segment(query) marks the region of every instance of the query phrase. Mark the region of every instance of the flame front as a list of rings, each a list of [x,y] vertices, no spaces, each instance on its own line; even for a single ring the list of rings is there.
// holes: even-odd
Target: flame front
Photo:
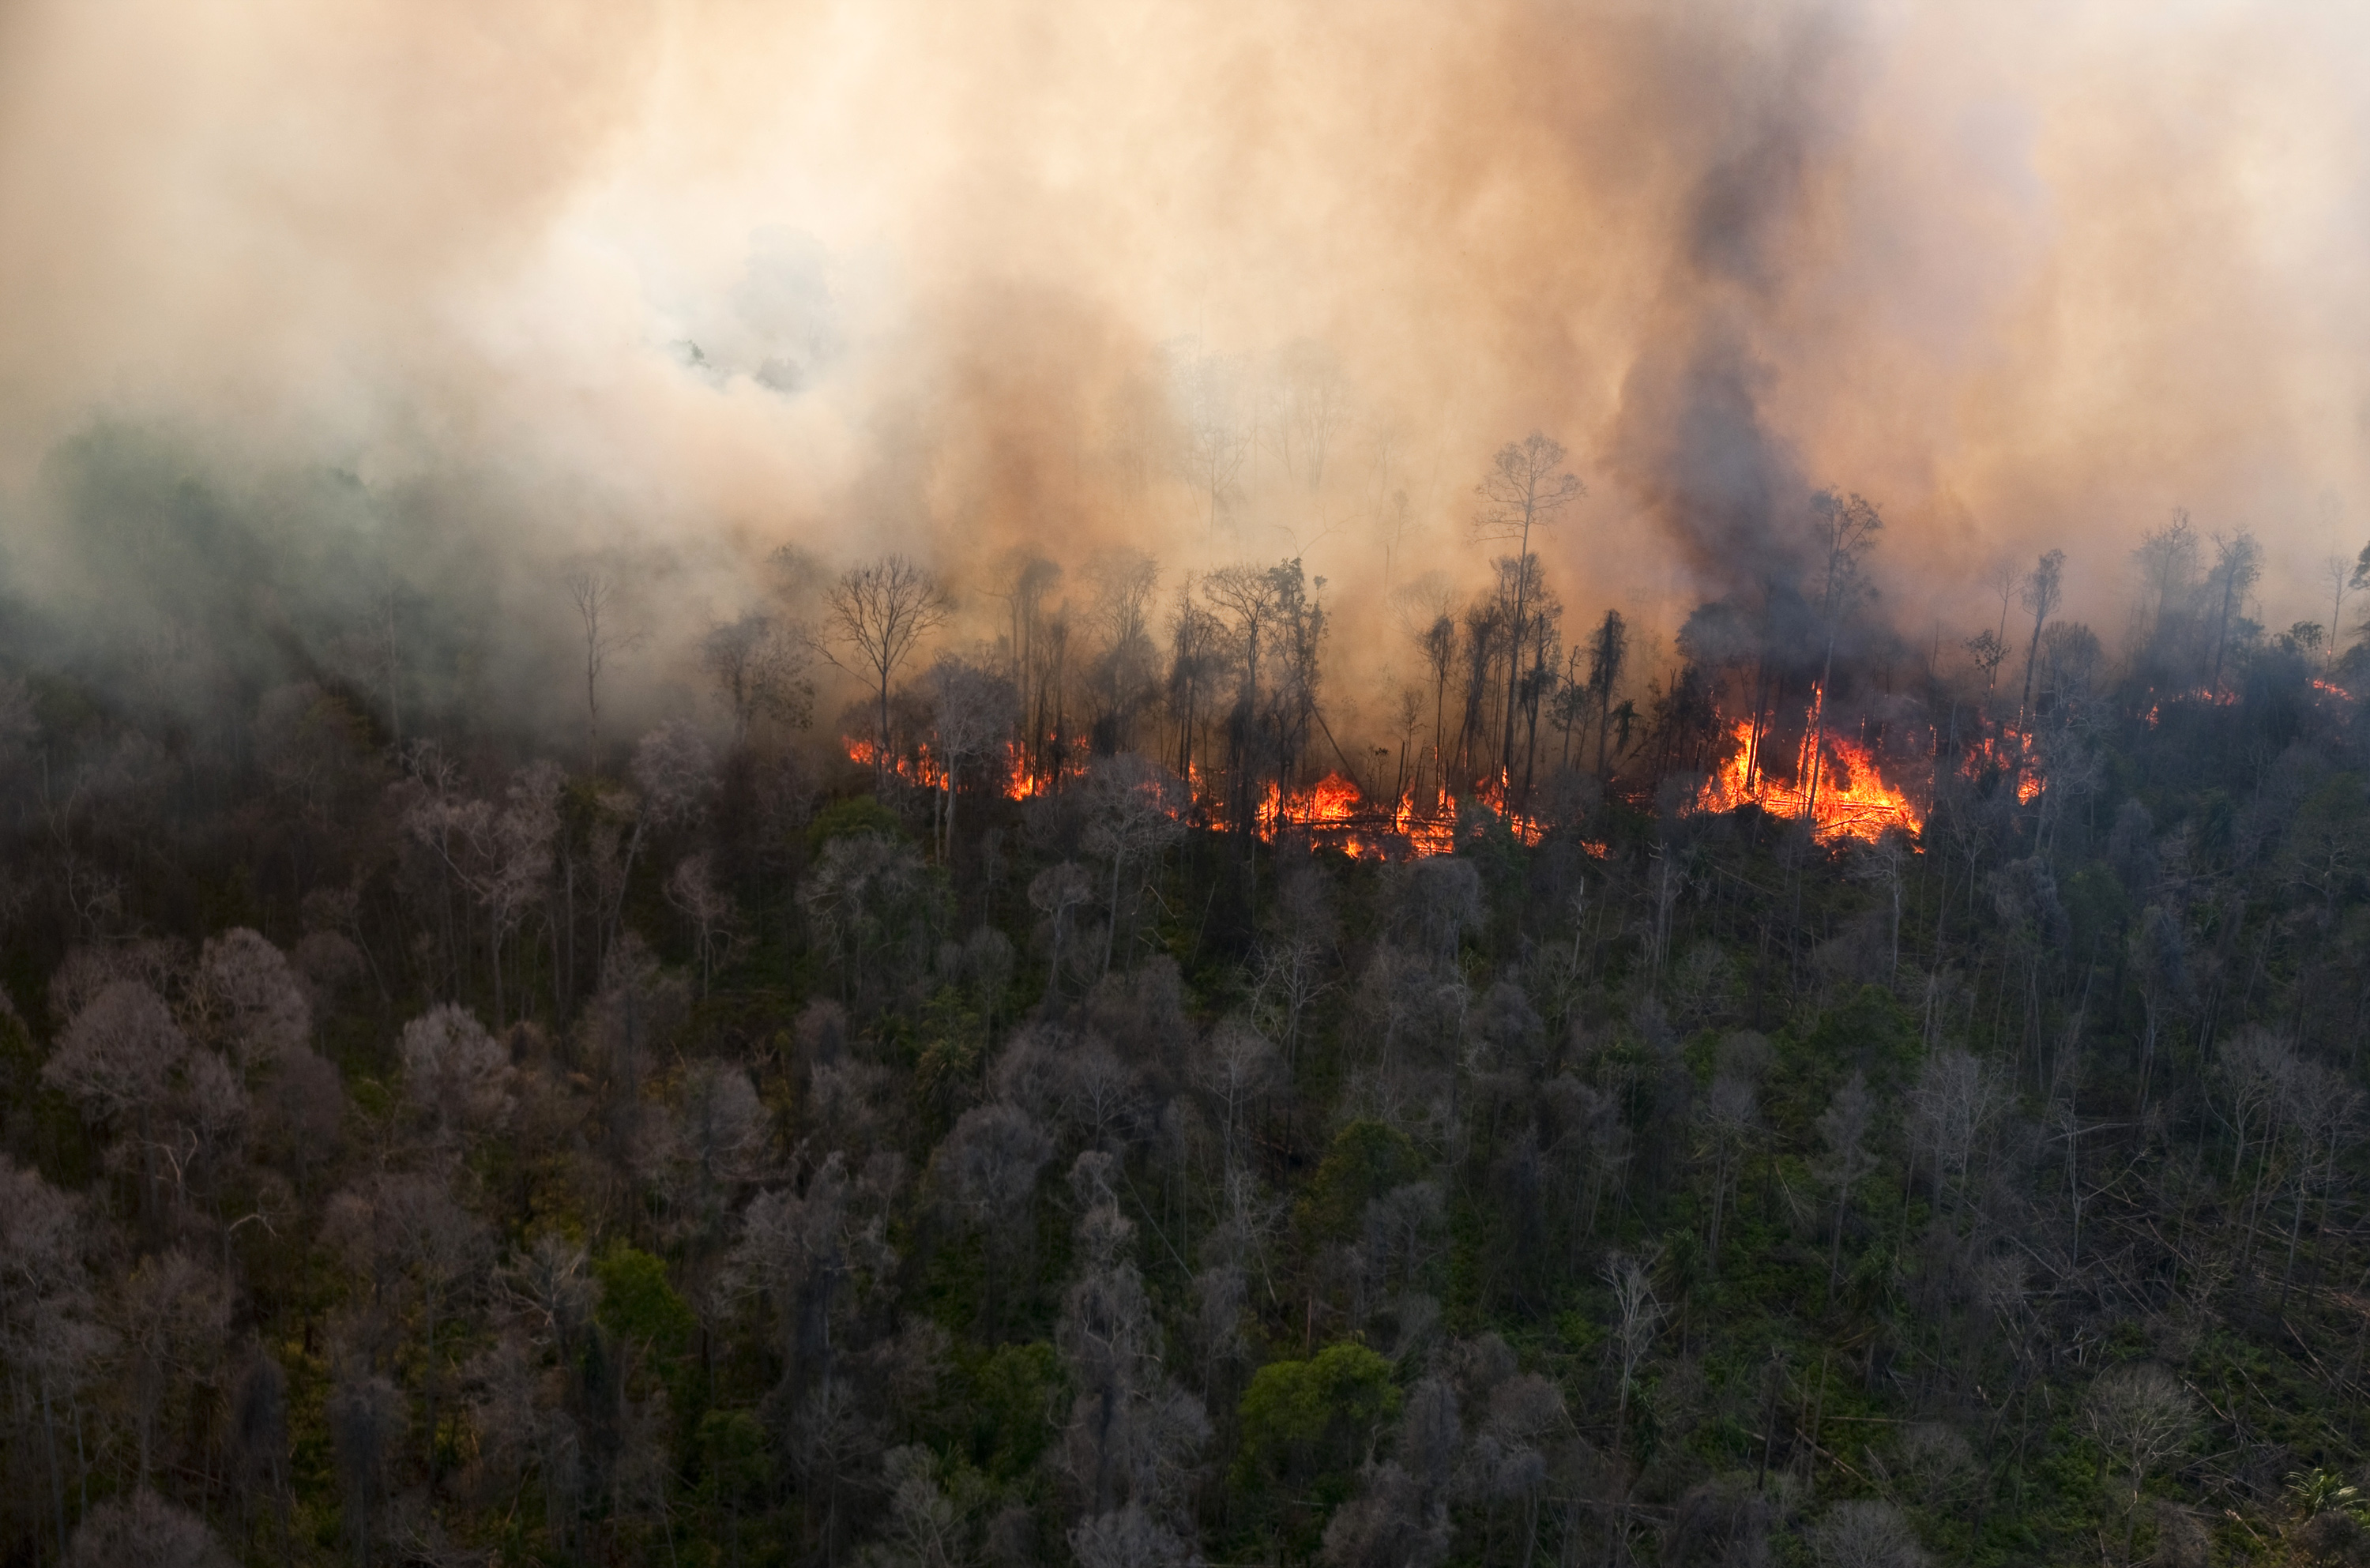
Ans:
[[[1292,833],[1359,859],[1430,857],[1454,852],[1456,841],[1457,801],[1444,789],[1428,803],[1407,793],[1386,807],[1371,804],[1354,781],[1336,771],[1303,789],[1288,791],[1270,780],[1253,809],[1253,830],[1266,842]],[[1014,801],[1049,795],[1077,772],[1073,768],[1038,770],[1024,746],[1007,742],[999,756],[1005,771],[998,791]],[[1503,777],[1482,781],[1471,797],[1499,817],[1520,842],[1536,847],[1545,838],[1546,824],[1509,803]],[[1223,832],[1229,824],[1224,805],[1207,794],[1205,781],[1197,767],[1189,771],[1174,816]],[[948,787],[947,771],[924,744],[891,760],[888,770],[909,786],[936,790]],[[867,738],[843,737],[848,760],[865,767],[875,767],[880,755],[876,744]],[[1609,856],[1609,846],[1583,841],[1581,848],[1598,859]]]
[[[1705,784],[1697,801],[1698,811],[1721,813],[1751,803],[1773,815],[1789,818],[1812,817],[1815,838],[1828,842],[1847,837],[1873,843],[1894,827],[1915,836],[1922,827],[1924,813],[1900,790],[1885,782],[1871,755],[1862,746],[1833,735],[1826,736],[1815,759],[1806,740],[1797,776],[1810,776],[1811,784],[1781,781],[1755,764],[1754,725],[1741,721],[1732,727],[1735,753]]]

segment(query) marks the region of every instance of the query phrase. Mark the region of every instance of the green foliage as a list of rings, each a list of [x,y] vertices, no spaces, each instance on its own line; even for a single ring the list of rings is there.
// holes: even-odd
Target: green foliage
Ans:
[[[768,1438],[763,1423],[751,1411],[736,1410],[711,1410],[702,1416],[695,1432],[693,1447],[698,1464],[698,1489],[703,1501],[711,1506],[731,1509],[748,1505],[762,1499],[773,1469]]]
[[[686,1354],[698,1326],[696,1315],[669,1282],[663,1261],[621,1241],[609,1248],[593,1264],[602,1292],[596,1318],[603,1327],[620,1339],[667,1361]]]
[[[910,838],[897,814],[869,794],[838,800],[818,813],[805,829],[805,845],[810,857],[819,855],[824,846],[838,838],[867,834],[904,841]]]
[[[1034,1466],[1052,1440],[1062,1382],[1060,1364],[1053,1345],[1042,1342],[998,1345],[983,1359],[972,1375],[966,1405],[972,1412],[970,1448],[975,1467],[997,1482],[1014,1481]]]
[[[1237,1409],[1242,1438],[1238,1473],[1246,1476],[1262,1471],[1302,1473],[1346,1469],[1363,1458],[1379,1425],[1397,1412],[1400,1399],[1390,1361],[1359,1342],[1344,1341],[1328,1346],[1311,1359],[1271,1362],[1257,1370]]]
[[[2126,928],[2134,914],[2130,899],[2113,870],[2102,862],[2092,862],[2066,880],[2063,896],[2073,923],[2074,951],[2086,953],[2100,951],[2101,944],[2115,940]]]
[[[1405,1134],[1382,1123],[1363,1120],[1350,1123],[1336,1136],[1310,1183],[1300,1212],[1303,1228],[1315,1239],[1333,1239],[1348,1235],[1358,1223],[1367,1203],[1407,1182],[1420,1180],[1424,1172],[1421,1157]]]
[[[2310,695],[2272,723],[2237,703],[2166,700],[2162,722],[2049,732],[2040,805],[1962,771],[1914,854],[1814,843],[1755,811],[1706,819],[1631,773],[1535,847],[1468,798],[1455,867],[1479,870],[1489,915],[1442,953],[1399,867],[1201,831],[1143,867],[1163,956],[1124,950],[1106,984],[1051,986],[1033,877],[1069,861],[1104,888],[1086,790],[1020,803],[965,793],[957,856],[926,864],[899,817],[901,785],[807,812],[802,782],[760,736],[691,817],[642,822],[610,778],[571,780],[525,906],[490,908],[474,846],[440,863],[402,814],[431,788],[499,813],[512,766],[460,761],[436,784],[358,755],[352,801],[275,815],[296,778],[215,771],[212,745],[159,741],[195,828],[126,814],[110,789],[60,831],[123,903],[17,919],[0,971],[43,1031],[98,962],[147,966],[193,1044],[157,1088],[148,1144],[90,1130],[39,1073],[57,1045],[0,1016],[0,1147],[75,1198],[64,1317],[97,1332],[27,1342],[76,1361],[0,1412],[0,1471],[24,1482],[0,1555],[49,1559],[43,1391],[55,1393],[67,1513],[123,1490],[142,1459],[246,1562],[351,1558],[350,1444],[332,1433],[333,1392],[367,1375],[395,1385],[383,1513],[436,1551],[512,1563],[1064,1561],[1084,1515],[1082,1386],[1107,1389],[1127,1462],[1097,1482],[1214,1561],[1310,1563],[1349,1499],[1434,1511],[1450,1564],[1604,1561],[1608,1481],[1639,1560],[1705,1561],[1704,1522],[1738,1558],[1807,1564],[1806,1528],[1845,1498],[1896,1502],[1938,1562],[2072,1562],[2155,1534],[2154,1498],[2223,1516],[2222,1557],[2336,1556],[2358,1520],[2363,1433],[2351,1407],[2367,1145],[2310,1123],[2356,1091],[2370,916],[2370,810],[2351,708],[2315,734]],[[234,917],[301,954],[314,1059],[252,1060],[190,961]],[[2135,1514],[2086,1414],[2101,1366],[2161,1364],[2212,1412],[2192,1449],[2150,1471]],[[428,1146],[398,1039],[431,993],[489,1017],[499,946],[505,1025],[471,1083],[490,1102]],[[1269,953],[1313,918],[1317,956],[1293,1063],[1258,1063],[1219,1148],[1219,1022],[1278,1005]],[[178,1252],[229,1282],[235,1324],[144,1362],[126,1274]],[[1063,1154],[1008,1193],[961,1199],[947,1129],[995,1099],[1041,1124]],[[47,676],[31,683],[60,778],[109,757],[133,721],[98,693]],[[735,953],[701,999],[671,873],[705,853]],[[1433,1377],[1455,1390],[1419,1496],[1377,1490],[1423,1455],[1405,1404]],[[2226,1044],[2276,1037],[2270,1097],[2242,1101]],[[2163,985],[2134,973],[2133,931],[2153,906],[2173,917]],[[1860,1161],[1838,1162],[1822,1119],[1857,1073]],[[1615,1253],[1650,1258],[1653,1300],[1621,1309],[1605,1271]],[[283,1440],[245,1379],[250,1351],[284,1371]],[[370,752],[350,694],[314,715],[340,755]],[[1653,949],[1654,856],[1687,878]],[[629,996],[614,984],[629,937],[661,963]],[[58,847],[29,841],[12,890],[59,868]],[[1751,1080],[1750,1114],[1707,1095],[1721,1070]],[[200,1104],[201,1049],[234,1068]],[[1499,1011],[1520,990],[1547,1027]],[[247,809],[208,819],[207,789]]]

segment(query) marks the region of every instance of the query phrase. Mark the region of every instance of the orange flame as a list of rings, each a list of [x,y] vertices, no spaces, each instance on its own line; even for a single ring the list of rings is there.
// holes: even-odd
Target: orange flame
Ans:
[[[2030,803],[2042,790],[2043,780],[2027,760],[2026,746],[2028,736],[2012,726],[2003,725],[1997,738],[1985,737],[1968,746],[1962,755],[1959,772],[1969,780],[1978,779],[1986,772],[1995,768],[2011,780],[2019,803]]]
[[[1306,836],[1312,844],[1338,848],[1353,859],[1421,858],[1452,853],[1455,847],[1456,802],[1444,789],[1429,805],[1405,795],[1386,808],[1370,805],[1354,781],[1336,771],[1305,788],[1288,791],[1271,780],[1253,808],[1253,827],[1261,839],[1272,842],[1287,831]],[[1011,800],[1022,801],[1049,794],[1066,770],[1039,770],[1024,746],[1007,741],[1002,756],[1007,774],[1000,791]],[[1534,847],[1542,841],[1546,827],[1536,819],[1506,806],[1504,778],[1484,782],[1475,797],[1503,820],[1520,841]],[[1205,796],[1205,783],[1198,767],[1190,767],[1174,815],[1222,829],[1227,825],[1224,810]],[[900,779],[917,788],[945,789],[948,774],[923,744],[912,755],[894,758],[890,770]],[[852,763],[874,767],[880,749],[869,739],[845,737],[844,747]],[[1584,841],[1580,847],[1594,858],[1605,859],[1611,853],[1605,845]]]
[[[1886,783],[1867,749],[1833,734],[1825,737],[1822,756],[1812,759],[1806,741],[1798,773],[1815,774],[1815,801],[1805,784],[1784,782],[1771,776],[1766,766],[1754,773],[1753,724],[1745,721],[1733,725],[1736,752],[1704,785],[1696,803],[1698,811],[1721,813],[1751,803],[1774,815],[1791,818],[1812,817],[1814,836],[1824,843],[1847,837],[1874,842],[1892,827],[1916,834],[1922,828],[1923,813],[1902,791]]]
[[[946,775],[925,745],[916,748],[915,756],[892,758],[889,770],[904,781],[918,788],[937,790],[944,787]],[[851,762],[866,767],[875,767],[880,753],[876,742],[846,736],[844,740],[846,752]]]

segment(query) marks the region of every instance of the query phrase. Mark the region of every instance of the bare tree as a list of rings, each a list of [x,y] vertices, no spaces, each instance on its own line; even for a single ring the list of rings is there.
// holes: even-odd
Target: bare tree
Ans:
[[[1070,1182],[1085,1210],[1076,1228],[1084,1267],[1065,1293],[1055,1337],[1076,1392],[1062,1443],[1062,1465],[1080,1511],[1091,1520],[1133,1506],[1157,1519],[1175,1517],[1185,1499],[1184,1482],[1192,1455],[1208,1440],[1210,1427],[1200,1403],[1165,1374],[1157,1313],[1129,1251],[1134,1227],[1120,1212],[1110,1188],[1117,1162],[1111,1155],[1090,1150],[1078,1159]]]
[[[708,996],[714,970],[730,956],[732,943],[735,907],[730,894],[716,882],[709,853],[703,849],[683,859],[670,876],[665,886],[666,901],[692,924],[701,964],[701,996]]]
[[[1628,627],[1617,610],[1608,610],[1600,625],[1590,634],[1586,643],[1589,666],[1585,693],[1595,699],[1597,709],[1595,769],[1600,778],[1605,777],[1606,740],[1611,724],[1613,698],[1625,668],[1628,645]]]
[[[1616,1319],[1611,1347],[1618,1363],[1618,1386],[1614,1448],[1616,1458],[1625,1452],[1627,1413],[1630,1394],[1637,1385],[1638,1377],[1669,1309],[1652,1286],[1651,1273],[1657,1257],[1618,1252],[1607,1256],[1601,1272],[1613,1293]]]
[[[1997,671],[2007,653],[2007,647],[1990,628],[1982,628],[1963,644],[1973,665],[1985,675],[1986,695],[1996,687]]]
[[[765,612],[753,611],[733,621],[714,626],[701,641],[700,659],[732,721],[734,744],[744,743],[754,721],[769,717],[793,729],[803,729],[811,720],[815,691],[811,675],[811,643],[799,629],[784,626]]]
[[[157,1454],[158,1446],[189,1430],[190,1407],[204,1400],[220,1362],[232,1307],[231,1283],[218,1271],[176,1248],[142,1260],[111,1295],[110,1305],[129,1366],[139,1483],[145,1487],[155,1470],[179,1468],[182,1454]]]
[[[493,1241],[485,1225],[454,1202],[445,1179],[432,1174],[381,1173],[356,1191],[339,1195],[330,1205],[328,1229],[357,1273],[383,1294],[403,1286],[417,1320],[420,1344],[420,1378],[428,1472],[432,1485],[438,1470],[438,1403],[444,1352],[439,1346],[439,1332],[494,1262]]]
[[[1759,1126],[1758,1099],[1754,1085],[1744,1076],[1724,1072],[1716,1076],[1697,1114],[1697,1128],[1704,1154],[1712,1162],[1713,1205],[1707,1241],[1708,1269],[1714,1276],[1718,1274],[1722,1224],[1728,1193],[1745,1147]]]
[[[1863,562],[1884,524],[1876,507],[1858,495],[1823,491],[1812,499],[1812,538],[1822,557],[1822,616],[1825,628],[1825,646],[1821,676],[1813,706],[1811,747],[1811,775],[1806,792],[1806,817],[1814,815],[1824,771],[1824,713],[1832,677],[1834,654],[1845,616],[1872,591],[1862,571]]]
[[[1324,344],[1306,338],[1288,346],[1278,358],[1278,410],[1275,437],[1286,474],[1302,481],[1312,493],[1321,488],[1330,443],[1349,414],[1348,382],[1337,359]]]
[[[0,1365],[11,1369],[13,1380],[39,1409],[42,1447],[59,1551],[66,1549],[68,1524],[60,1426],[61,1406],[72,1399],[87,1366],[105,1346],[109,1338],[93,1320],[82,1206],[73,1198],[0,1155]]]
[[[834,639],[842,645],[846,658],[826,651],[832,662],[868,678],[876,687],[878,720],[875,756],[876,789],[885,790],[891,760],[890,698],[893,676],[922,639],[944,624],[950,611],[949,601],[932,573],[906,557],[893,553],[846,571],[826,593]]]
[[[992,1330],[996,1320],[998,1283],[1016,1241],[1024,1250],[1033,1227],[1028,1211],[1041,1170],[1053,1154],[1053,1141],[1037,1120],[1013,1105],[998,1102],[973,1107],[961,1116],[933,1156],[933,1180],[952,1206],[982,1234],[986,1262],[984,1315]]]
[[[1214,550],[1216,527],[1223,505],[1232,495],[1250,444],[1248,433],[1239,424],[1236,409],[1235,367],[1225,361],[1197,353],[1182,366],[1180,391],[1183,404],[1177,460],[1179,472],[1205,499],[1210,547]]]
[[[350,1356],[334,1377],[325,1409],[344,1494],[344,1521],[361,1568],[370,1568],[373,1542],[373,1527],[384,1500],[389,1459],[401,1433],[404,1403],[400,1390],[385,1376],[372,1372]]]
[[[541,900],[552,866],[552,848],[559,831],[559,800],[566,781],[557,765],[542,760],[521,767],[513,776],[501,803],[461,796],[449,789],[447,777],[440,774],[406,813],[403,825],[413,839],[437,858],[445,870],[487,911],[497,1025],[506,1020],[503,944]]]
[[[1866,1089],[1864,1074],[1856,1070],[1814,1124],[1826,1153],[1818,1173],[1835,1190],[1835,1211],[1831,1238],[1828,1297],[1832,1298],[1839,1269],[1841,1241],[1853,1192],[1860,1181],[1872,1171],[1876,1161],[1866,1146],[1872,1123],[1873,1105]]]
[[[2130,1559],[2144,1482],[2148,1472],[2186,1447],[2197,1424],[2196,1401],[2171,1372],[2152,1363],[2120,1366],[2101,1374],[2092,1386],[2083,1414],[2091,1434],[2128,1475],[2124,1559]]]
[[[1069,1530],[1066,1539],[1079,1568],[1189,1568],[1202,1560],[1190,1542],[1161,1524],[1156,1516],[1132,1501],[1123,1507],[1087,1517]]]
[[[1656,1258],[1616,1251],[1605,1258],[1600,1272],[1613,1292],[1615,1314],[1611,1349],[1616,1360],[1618,1382],[1612,1459],[1617,1469],[1626,1461],[1627,1413],[1639,1374],[1668,1309],[1651,1285],[1651,1273]],[[1608,1563],[1628,1530],[1629,1488],[1626,1475],[1620,1480],[1613,1526],[1607,1532],[1607,1560]]]
[[[163,1499],[144,1483],[126,1495],[108,1498],[95,1504],[75,1530],[68,1561],[70,1568],[231,1568],[234,1560],[219,1544],[201,1517]]]
[[[313,1021],[310,1003],[286,956],[258,932],[240,927],[208,940],[203,946],[189,1009],[203,1035],[225,1046],[243,1067],[275,1063],[307,1048]]]
[[[1898,1507],[1885,1501],[1847,1500],[1835,1505],[1807,1536],[1817,1568],[1923,1568],[1928,1560],[1908,1521]]]
[[[1211,1030],[1193,1063],[1192,1080],[1216,1102],[1219,1113],[1222,1170],[1232,1171],[1237,1166],[1237,1136],[1251,1107],[1269,1089],[1276,1075],[1275,1046],[1265,1036],[1237,1019],[1227,1019]]]
[[[1052,956],[1046,992],[1049,1002],[1059,995],[1064,946],[1070,922],[1070,912],[1090,897],[1091,888],[1085,870],[1076,863],[1064,861],[1040,872],[1031,882],[1027,894],[1031,905],[1050,917],[1052,924]]]
[[[1480,502],[1471,525],[1475,538],[1516,542],[1512,647],[1519,647],[1524,640],[1526,603],[1535,571],[1528,541],[1534,530],[1551,525],[1566,507],[1587,493],[1579,477],[1562,468],[1568,455],[1561,444],[1536,430],[1522,441],[1501,446],[1477,489]],[[1520,660],[1510,661],[1501,767],[1510,771]]]
[[[2023,692],[2019,705],[2019,722],[2023,724],[2031,705],[2032,683],[2042,635],[2050,617],[2062,599],[2065,556],[2063,549],[2052,549],[2039,557],[2033,570],[2023,578],[2019,593],[2019,602],[2033,617],[2033,628],[2029,644]]]
[[[188,1043],[161,997],[139,980],[119,980],[108,985],[74,1016],[41,1073],[42,1080],[77,1104],[86,1121],[131,1139],[137,1151],[144,1211],[154,1198],[156,1180],[155,1119],[170,1093],[172,1073],[188,1053]]]
[[[2005,640],[2009,609],[2015,594],[2018,579],[2013,566],[2004,561],[1994,564],[1980,581],[1999,603],[1999,624],[1992,640],[2004,651],[2007,646]],[[1993,688],[1987,681],[1986,693]]]
[[[2228,537],[2214,536],[2216,559],[2209,582],[2217,598],[2216,629],[2209,688],[2219,693],[2225,658],[2230,640],[2231,623],[2243,610],[2245,597],[2261,576],[2261,551],[2250,532],[2242,530]]]
[[[579,612],[583,637],[585,693],[587,704],[587,770],[597,770],[599,744],[599,679],[610,657],[639,646],[647,633],[620,621],[616,604],[617,589],[615,580],[603,573],[584,571],[569,574],[564,582]]]
[[[2345,641],[2342,611],[2343,603],[2357,585],[2356,575],[2361,570],[2356,563],[2334,553],[2324,559],[2321,575],[2332,596],[2332,611],[2324,645],[2323,667],[2333,663]]]
[[[1109,859],[1110,865],[1110,910],[1101,969],[1106,974],[1110,968],[1122,907],[1122,869],[1133,863],[1140,882],[1153,857],[1183,836],[1182,812],[1186,803],[1175,780],[1163,769],[1140,755],[1128,754],[1099,761],[1089,775],[1086,790],[1088,817],[1084,841],[1090,853]]]
[[[927,671],[926,683],[931,700],[935,759],[939,774],[939,854],[950,861],[954,851],[955,818],[961,772],[965,765],[993,752],[998,741],[1007,736],[1018,715],[1015,689],[1009,681],[986,669],[952,657],[942,657]]]
[[[2202,544],[2184,509],[2176,509],[2165,526],[2147,532],[2131,556],[2139,578],[2139,593],[2134,614],[2134,635],[2136,647],[2144,652],[2154,648],[2163,637],[2176,608],[2186,604],[2194,591]]]
[[[1908,1094],[1914,1150],[1923,1152],[1931,1162],[1939,1206],[1946,1207],[1954,1190],[1962,1193],[1976,1148],[2008,1102],[2008,1093],[1996,1068],[1964,1050],[1951,1049],[1929,1054]]]
[[[399,1046],[407,1094],[442,1136],[453,1140],[463,1135],[499,1127],[507,1120],[513,1103],[512,1073],[507,1054],[466,1009],[443,1003],[405,1026]]]

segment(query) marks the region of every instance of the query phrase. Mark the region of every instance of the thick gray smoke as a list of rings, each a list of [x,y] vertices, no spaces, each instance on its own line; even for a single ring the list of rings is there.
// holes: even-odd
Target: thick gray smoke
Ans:
[[[765,559],[787,543],[824,562],[915,548],[971,592],[966,637],[986,629],[997,563],[1029,547],[1074,564],[1122,541],[1152,549],[1170,571],[1298,554],[1327,577],[1357,662],[1410,666],[1386,614],[1391,589],[1427,571],[1473,577],[1472,484],[1495,445],[1537,427],[1561,435],[1593,491],[1544,551],[1569,605],[1625,604],[1662,618],[1782,565],[1810,491],[1842,485],[1884,507],[1890,599],[1904,617],[1982,620],[1963,585],[1991,563],[2065,545],[2075,610],[2107,611],[2131,540],[2177,505],[2272,547],[2264,594],[2307,607],[2313,565],[2370,527],[2364,100],[2353,80],[2370,21],[2342,6],[2263,17],[2245,4],[1927,6],[1884,4],[1109,5],[647,5],[583,9],[535,0],[203,8],[28,0],[0,19],[0,509],[17,633],[128,645],[186,635],[226,660],[329,664],[362,605],[397,591],[446,621],[454,691],[514,714],[563,709],[564,572],[592,563],[628,582],[655,636],[631,674],[658,700],[700,628],[767,591]]]

